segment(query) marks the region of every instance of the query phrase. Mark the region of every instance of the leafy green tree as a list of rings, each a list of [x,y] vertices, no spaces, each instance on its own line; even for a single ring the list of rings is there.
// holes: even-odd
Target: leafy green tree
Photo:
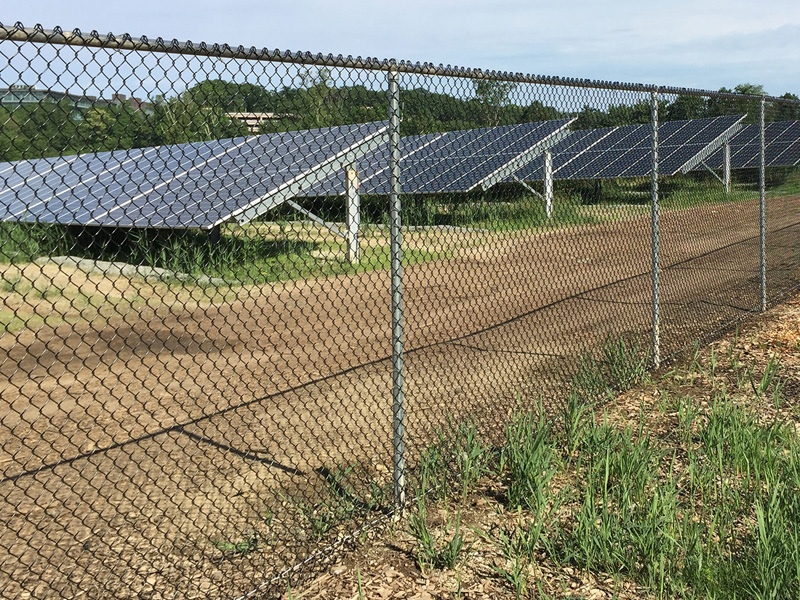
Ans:
[[[540,101],[537,100],[532,102],[527,106],[522,109],[521,116],[521,122],[527,122],[527,123],[558,119],[564,116],[560,111],[553,107],[545,105]]]
[[[423,88],[416,88],[401,91],[403,118],[401,126],[403,135],[411,135],[432,133],[444,131],[480,127],[483,119],[480,104],[476,101],[467,101],[445,94],[433,92]]]
[[[780,97],[791,102],[777,102],[771,103],[767,114],[770,120],[781,121],[796,120],[800,120],[800,98],[794,94],[787,93]]]
[[[497,126],[501,124],[504,113],[503,109],[510,104],[510,95],[517,87],[515,83],[487,80],[477,80],[474,82],[475,90],[475,95],[481,107],[483,124],[490,127]]]
[[[22,150],[18,148],[17,143],[21,135],[19,125],[13,117],[12,111],[4,107],[0,106],[0,162],[19,160],[22,156]]]
[[[66,99],[59,102],[45,101],[35,104],[20,106],[10,111],[6,110],[3,121],[0,147],[8,160],[27,159],[54,156],[61,154],[71,154],[81,147],[80,136],[77,129],[81,117],[70,100]]]
[[[708,107],[706,99],[702,96],[686,95],[678,95],[673,102],[666,107],[665,114],[665,119],[668,121],[698,119],[708,117]]]
[[[153,106],[153,112],[148,119],[154,134],[154,141],[159,144],[172,144],[229,138],[248,135],[247,127],[240,121],[229,117],[224,109],[218,106],[198,105],[191,94],[168,99],[157,98]]]
[[[586,105],[585,105],[577,115],[577,119],[573,125],[573,128],[578,130],[608,127],[615,125],[612,120],[608,112]]]
[[[85,113],[82,120],[78,126],[78,131],[81,144],[81,151],[100,151],[146,147],[156,144],[158,140],[151,123],[143,112],[135,109],[128,103],[121,104],[104,107],[94,107]]]
[[[760,98],[723,98],[711,97],[708,101],[708,116],[712,117],[726,115],[739,115],[746,114],[745,123],[756,123],[759,121],[760,109]],[[727,93],[744,94],[756,96],[763,96],[765,93],[763,86],[746,83],[737,85],[733,90],[728,89],[724,87],[719,90],[722,93]]]
[[[183,94],[184,99],[200,106],[220,108],[225,112],[270,112],[273,102],[273,95],[260,85],[245,82],[241,83],[231,82],[219,79],[204,81],[192,87]]]
[[[341,98],[336,93],[336,89],[333,84],[333,79],[328,69],[320,68],[315,72],[310,70],[300,75],[301,89],[298,95],[300,113],[303,128],[315,128],[328,127],[337,124],[337,116],[342,114]]]

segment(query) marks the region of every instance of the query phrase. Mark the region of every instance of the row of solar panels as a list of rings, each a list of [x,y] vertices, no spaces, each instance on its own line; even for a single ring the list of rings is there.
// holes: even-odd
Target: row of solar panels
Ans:
[[[358,168],[362,194],[389,194],[388,122],[370,123],[212,141],[4,163],[0,165],[0,220],[130,227],[211,228],[227,221],[248,222],[293,197],[336,195],[344,193],[344,168],[355,163]],[[489,188],[502,181],[544,179],[544,151],[551,152],[553,179],[583,179],[649,176],[651,165],[651,128],[649,124],[569,132],[574,118],[542,122],[405,137],[401,139],[401,191],[412,194],[460,192]],[[703,167],[721,168],[723,144],[730,143],[733,169],[757,166],[760,144],[757,126],[741,126],[744,114],[696,120],[667,122],[659,127],[659,172],[667,176]],[[770,123],[767,128],[767,165],[796,165],[800,160],[800,122]]]
[[[566,132],[566,127],[573,121],[549,121],[539,123],[406,137],[401,140],[401,166],[403,193],[466,192],[480,187],[486,189],[499,181],[525,180],[532,181],[544,179],[544,150],[549,150],[553,158],[553,177],[557,179],[589,179],[649,176],[651,168],[652,129],[649,124]],[[706,119],[666,122],[659,129],[659,161],[661,174],[672,175],[692,169],[708,154],[729,140],[739,131],[744,114]],[[388,149],[380,148],[359,161],[363,193],[386,194],[389,189]],[[307,195],[329,195],[342,193],[343,184],[340,177],[322,181],[312,187]],[[506,165],[517,166],[499,180],[488,176]],[[525,159],[512,163],[514,158],[529,150],[539,150]]]
[[[797,166],[800,162],[800,121],[785,121],[765,123],[765,165],[769,167],[784,166]],[[760,127],[757,123],[744,126],[731,140],[731,169],[758,168],[760,163],[760,152],[761,144]],[[722,149],[716,149],[705,163],[709,168],[718,170],[722,168],[723,162]]]

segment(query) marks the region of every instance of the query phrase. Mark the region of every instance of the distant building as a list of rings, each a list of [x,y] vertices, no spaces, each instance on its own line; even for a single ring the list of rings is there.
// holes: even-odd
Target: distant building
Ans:
[[[276,121],[284,119],[298,120],[302,118],[301,115],[286,113],[258,112],[228,112],[226,116],[242,121],[251,133],[258,133],[262,124],[267,121]]]
[[[0,88],[0,106],[13,110],[21,106],[38,104],[44,102],[58,103],[67,100],[74,106],[73,119],[82,120],[82,112],[93,107],[119,105],[126,102],[136,110],[140,110],[144,112],[149,112],[153,109],[150,104],[134,97],[128,98],[123,94],[114,94],[111,100],[104,99],[89,95],[81,95],[49,89],[37,89],[32,86],[20,85],[13,85],[7,88]]]

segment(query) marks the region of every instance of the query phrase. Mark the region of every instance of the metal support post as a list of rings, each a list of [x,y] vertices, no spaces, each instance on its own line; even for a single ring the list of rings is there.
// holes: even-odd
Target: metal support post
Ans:
[[[548,219],[552,218],[553,206],[553,167],[552,154],[549,150],[544,152],[544,193],[546,209],[546,215]]]
[[[654,91],[651,95],[652,152],[651,193],[651,224],[652,240],[651,244],[652,254],[652,350],[653,364],[656,369],[660,366],[660,321],[659,298],[659,237],[658,160],[658,93]]]
[[[397,510],[402,510],[405,500],[404,380],[403,355],[403,311],[402,278],[401,209],[400,169],[400,111],[398,73],[391,69],[388,74],[389,106],[390,228],[391,282],[392,343],[393,451],[393,471],[394,505]]]
[[[760,215],[760,308],[761,312],[766,311],[767,305],[766,251],[766,204],[765,181],[765,148],[766,144],[765,131],[765,99],[762,97],[760,104],[760,142],[759,183],[760,201],[759,205]]]
[[[723,182],[725,193],[730,195],[731,189],[731,151],[730,142],[726,141],[723,147]]]
[[[356,164],[351,164],[346,169],[347,226],[347,245],[348,259],[351,264],[358,264],[361,258],[359,232],[360,228],[360,206],[359,177]]]

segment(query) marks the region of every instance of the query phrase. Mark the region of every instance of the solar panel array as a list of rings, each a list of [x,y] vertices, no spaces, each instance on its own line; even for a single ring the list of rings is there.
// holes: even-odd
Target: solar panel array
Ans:
[[[247,221],[294,196],[324,196],[344,193],[343,165],[358,162],[361,193],[389,194],[387,122],[379,122],[282,133],[0,164],[0,220],[127,227],[209,228],[232,219]],[[544,179],[543,150],[549,150],[553,158],[553,176],[557,179],[589,179],[639,177],[651,174],[651,126],[647,124],[565,132],[574,118],[404,137],[400,145],[402,191],[407,194],[465,192],[500,181]],[[723,143],[731,142],[733,168],[758,166],[758,125],[741,126],[743,114],[703,119],[666,122],[659,127],[659,163],[661,174],[670,175],[698,167],[703,159],[712,168],[721,168]],[[800,164],[800,121],[767,124],[767,166]]]
[[[765,161],[767,167],[786,166],[795,166],[800,164],[800,121],[784,121],[765,123]],[[740,132],[731,139],[731,169],[758,168],[760,163],[760,127],[757,123],[744,126]],[[705,162],[709,168],[719,170],[723,168],[723,156],[722,151],[716,151]],[[698,168],[703,169],[702,164]]]
[[[0,164],[0,220],[103,226],[171,228],[209,228],[231,219],[248,220],[328,176],[330,169],[352,161],[387,142],[388,122],[369,123],[211,141],[22,161]]]
[[[600,129],[576,131],[553,148],[553,177],[557,179],[591,179],[641,177],[651,175],[652,128],[650,124],[643,124]],[[659,128],[659,172],[664,175],[671,175],[690,169],[703,155],[720,146],[738,131],[744,114],[703,119],[663,122]],[[539,159],[517,173],[516,177],[525,180],[543,180],[543,161]]]
[[[579,130],[572,132],[565,138],[550,148],[553,165],[553,173],[559,173],[569,165],[580,158],[583,153],[599,143],[605,138],[615,131],[615,127],[595,129]],[[508,181],[515,179],[530,181],[542,180],[544,176],[544,158],[540,156],[518,171]]]
[[[402,193],[415,194],[471,191],[491,179],[493,175],[529,152],[534,152],[530,159],[557,142],[574,119],[561,119],[548,121],[403,137],[400,144]],[[358,162],[360,177],[360,192],[367,194],[389,194],[388,146],[370,153]],[[343,194],[344,182],[339,174],[309,188],[304,194],[310,197]]]

